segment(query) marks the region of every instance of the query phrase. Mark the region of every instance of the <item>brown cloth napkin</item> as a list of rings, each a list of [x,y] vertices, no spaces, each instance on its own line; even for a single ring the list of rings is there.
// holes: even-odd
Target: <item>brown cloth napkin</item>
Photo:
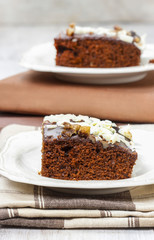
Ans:
[[[55,192],[54,189],[14,182],[7,179],[0,175],[0,225],[9,226],[17,226],[26,227],[62,229],[89,228],[133,228],[154,227],[154,185],[138,187],[119,193],[107,195],[85,195],[71,194]],[[3,129],[0,135],[0,150],[2,150],[8,138],[22,131],[32,131],[37,129],[31,126],[11,125]],[[140,128],[154,129],[154,125],[147,126],[145,125],[140,125]]]
[[[30,71],[10,77],[4,80],[0,81],[0,111],[21,113],[40,114],[44,115],[48,114],[69,113],[80,114],[118,121],[137,122],[154,122],[154,72],[150,72],[144,80],[128,84],[114,85],[86,85],[66,83],[55,79],[52,74]]]

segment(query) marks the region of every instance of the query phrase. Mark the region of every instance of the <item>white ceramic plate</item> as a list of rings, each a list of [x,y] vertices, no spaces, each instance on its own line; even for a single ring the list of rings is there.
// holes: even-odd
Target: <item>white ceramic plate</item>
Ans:
[[[65,67],[55,66],[55,60],[56,52],[53,43],[46,43],[34,47],[24,54],[21,60],[20,64],[26,68],[38,71],[45,72],[50,72],[54,74],[56,78],[67,81],[72,82],[87,84],[110,84],[127,83],[137,81],[142,79],[146,76],[149,71],[154,70],[154,64],[148,64],[149,59],[154,59],[154,44],[148,44],[142,56],[142,61],[141,66],[134,67],[116,68],[81,68]]]
[[[9,179],[18,182],[38,185],[42,186],[51,187],[59,191],[63,191],[70,192],[92,194],[110,193],[124,191],[125,189],[143,185],[154,184],[154,151],[153,144],[154,132],[148,132],[150,131],[135,129],[137,130],[132,130],[137,151],[139,156],[136,164],[133,171],[132,177],[128,179],[123,180],[119,180],[81,181],[77,181],[61,180],[43,177],[37,174],[41,168],[41,135],[40,131],[23,132],[9,138],[3,150],[0,155],[0,173]]]

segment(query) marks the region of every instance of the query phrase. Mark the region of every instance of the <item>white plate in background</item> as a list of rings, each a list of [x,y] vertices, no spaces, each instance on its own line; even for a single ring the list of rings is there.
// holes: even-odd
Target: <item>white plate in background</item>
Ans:
[[[154,44],[147,44],[144,53],[141,58],[141,65],[135,67],[113,68],[82,68],[66,67],[56,66],[55,61],[56,51],[53,42],[41,44],[32,48],[27,52],[23,56],[19,64],[28,69],[43,72],[51,72],[57,78],[61,80],[78,83],[87,84],[112,84],[127,83],[137,81],[142,79],[146,76],[148,72],[154,70],[154,64],[148,64],[149,59],[154,59]]]
[[[98,180],[100,181],[93,180],[85,181],[60,180],[51,178],[43,177],[38,174],[41,168],[41,132],[39,131],[22,132],[14,136],[9,138],[7,142],[0,155],[0,174],[1,174],[11,180],[18,182],[37,185],[54,188],[55,190],[72,193],[93,194],[111,193],[124,191],[129,188],[145,185],[152,184],[154,183],[154,150],[153,145],[154,133],[146,130],[133,129],[132,131],[133,137],[135,144],[136,149],[138,153],[138,159],[134,168],[133,171],[132,177],[128,179],[118,180]]]

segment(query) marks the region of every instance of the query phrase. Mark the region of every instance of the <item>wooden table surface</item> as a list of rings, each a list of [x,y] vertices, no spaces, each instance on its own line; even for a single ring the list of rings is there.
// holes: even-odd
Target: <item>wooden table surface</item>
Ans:
[[[10,124],[17,124],[28,125],[37,126],[41,126],[43,118],[43,116],[36,116],[24,115],[12,114],[0,113],[0,129],[1,129]]]
[[[43,239],[48,240],[48,239],[63,240],[71,240],[69,239],[77,240],[79,239],[84,240],[88,240],[86,239],[93,240],[93,239],[100,240],[108,240],[112,239],[117,240],[123,240],[123,239],[127,240],[131,239],[132,240],[137,240],[154,239],[154,230],[152,229],[96,229],[88,230],[90,229],[74,230],[54,230],[40,229],[36,229],[16,228],[0,227],[0,240],[22,240],[36,239],[39,240]],[[42,121],[43,117],[39,116],[38,117],[34,116],[28,116],[13,114],[0,114],[0,129],[1,129],[9,124],[15,124],[32,125],[41,126]]]

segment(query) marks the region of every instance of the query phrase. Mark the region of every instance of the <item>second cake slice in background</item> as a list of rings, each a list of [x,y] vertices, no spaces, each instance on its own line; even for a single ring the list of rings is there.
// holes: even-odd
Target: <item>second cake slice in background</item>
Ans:
[[[75,26],[74,24],[70,24],[69,28],[65,32],[58,35],[55,39],[55,46],[57,51],[56,60],[56,65],[63,66],[83,68],[112,68],[123,67],[138,66],[140,63],[141,50],[144,48],[144,37],[141,37],[133,31],[127,31],[116,25],[113,29],[109,29],[101,27],[98,28],[82,27]]]

